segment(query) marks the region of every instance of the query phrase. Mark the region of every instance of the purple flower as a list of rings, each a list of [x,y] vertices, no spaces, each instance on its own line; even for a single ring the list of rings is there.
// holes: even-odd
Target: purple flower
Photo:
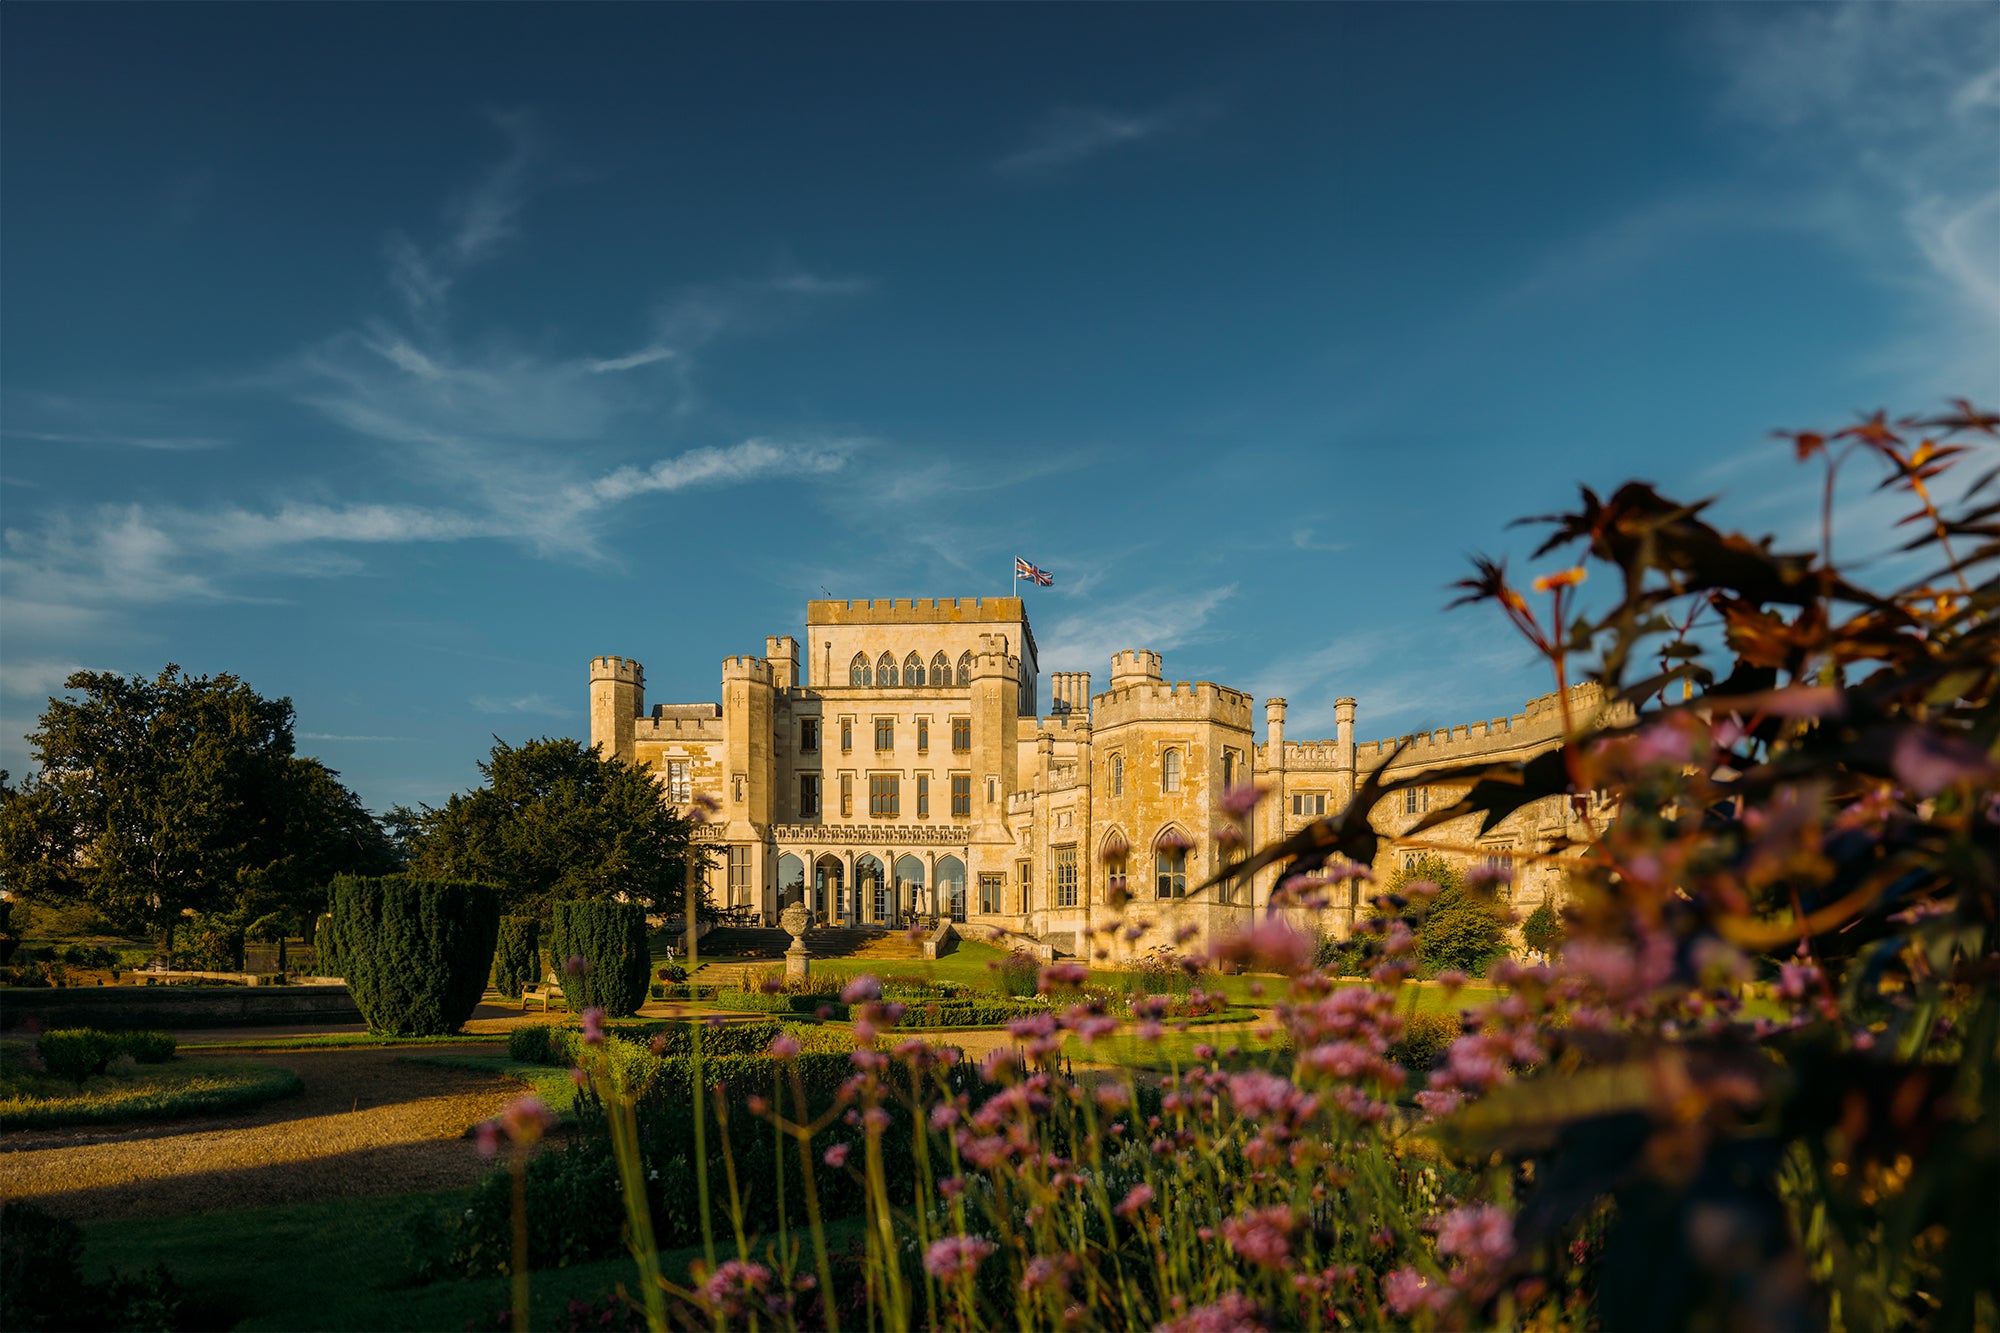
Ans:
[[[1514,1246],[1511,1216],[1491,1204],[1457,1208],[1440,1218],[1438,1233],[1438,1248],[1441,1253],[1469,1261],[1497,1264],[1512,1255]]]
[[[1223,810],[1232,817],[1239,818],[1249,813],[1265,796],[1268,789],[1250,782],[1230,789],[1220,798]]]
[[[1899,781],[1920,797],[1928,798],[1958,781],[1991,779],[2000,771],[1988,754],[1976,745],[1957,736],[1941,734],[1924,727],[1913,726],[1904,730],[1895,743],[1891,758],[1891,767]]]
[[[730,1319],[739,1319],[755,1311],[770,1291],[773,1274],[765,1265],[728,1259],[699,1288],[700,1299],[719,1314]]]
[[[563,970],[566,976],[573,978],[579,977],[590,969],[590,961],[578,954],[572,954],[564,961]]]
[[[798,1038],[789,1033],[781,1032],[770,1043],[769,1054],[775,1058],[788,1059],[796,1057],[802,1048]]]
[[[1038,989],[1043,995],[1060,988],[1082,986],[1088,979],[1088,969],[1077,963],[1056,963],[1042,968],[1038,982]]]
[[[851,1145],[842,1143],[834,1145],[828,1149],[824,1155],[824,1161],[827,1166],[836,1169],[844,1168],[851,1150]]]
[[[499,1147],[502,1132],[497,1120],[481,1121],[474,1129],[475,1138],[479,1155],[483,1158],[489,1159],[495,1156]]]
[[[605,1011],[602,1007],[594,1006],[584,1009],[582,1016],[582,1040],[586,1045],[595,1046],[602,1045],[605,1039]]]
[[[1427,1305],[1435,1305],[1439,1294],[1438,1288],[1413,1268],[1405,1267],[1385,1275],[1381,1282],[1381,1291],[1385,1303],[1393,1313],[1406,1316]]]
[[[1223,1236],[1234,1251],[1254,1264],[1275,1271],[1285,1269],[1290,1257],[1289,1237],[1297,1222],[1289,1207],[1277,1205],[1225,1220],[1221,1228]]]
[[[931,1276],[947,1282],[970,1278],[983,1260],[995,1251],[992,1243],[980,1237],[951,1236],[940,1239],[930,1246],[924,1257],[924,1267]]]
[[[842,991],[842,1001],[850,1005],[879,1001],[882,993],[879,981],[871,975],[862,974],[849,981]]]
[[[957,1122],[960,1114],[958,1108],[950,1102],[939,1102],[932,1106],[928,1115],[928,1122],[932,1130],[941,1133]]]
[[[1251,1299],[1239,1292],[1228,1292],[1212,1303],[1195,1307],[1156,1326],[1153,1333],[1264,1333],[1268,1326],[1264,1321],[1262,1309]]]

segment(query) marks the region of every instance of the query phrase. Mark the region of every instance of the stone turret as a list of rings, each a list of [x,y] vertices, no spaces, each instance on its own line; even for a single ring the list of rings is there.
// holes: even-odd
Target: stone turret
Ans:
[[[635,726],[644,704],[644,672],[640,661],[616,656],[600,656],[592,660],[590,670],[590,735],[592,744],[604,757],[633,762],[635,755]]]
[[[1110,686],[1114,690],[1123,686],[1137,684],[1150,680],[1157,681],[1162,678],[1162,666],[1160,653],[1149,650],[1138,649],[1119,652],[1113,655]]]
[[[1051,674],[1051,714],[1086,720],[1089,715],[1091,688],[1091,672],[1058,672]]]
[[[1335,739],[1339,754],[1339,766],[1351,775],[1355,767],[1355,735],[1356,701],[1349,696],[1335,700],[1336,735]]]
[[[803,683],[800,677],[800,654],[798,641],[791,636],[767,636],[765,656],[771,667],[773,687],[781,690],[799,687]]]

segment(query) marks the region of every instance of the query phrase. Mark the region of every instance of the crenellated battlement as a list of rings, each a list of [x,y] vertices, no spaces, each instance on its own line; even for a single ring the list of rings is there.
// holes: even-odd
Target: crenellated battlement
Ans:
[[[589,677],[592,682],[607,681],[643,686],[644,672],[642,664],[637,660],[613,655],[592,658]]]
[[[1404,739],[1410,743],[1396,761],[1397,769],[1458,761],[1508,752],[1561,739],[1564,729],[1562,699],[1555,691],[1527,701],[1522,711],[1505,717],[1412,733],[1405,737],[1356,744],[1356,765],[1363,770],[1383,762]],[[1587,682],[1570,687],[1569,713],[1573,726],[1598,718],[1604,700],[1600,686]]]
[[[746,680],[768,686],[774,682],[771,663],[764,658],[748,655],[724,657],[722,667],[722,677],[725,682],[732,680]]]
[[[1114,690],[1121,686],[1147,680],[1162,680],[1162,657],[1157,651],[1142,649],[1132,649],[1113,653],[1110,684]]]
[[[713,741],[723,739],[726,733],[726,725],[719,708],[709,705],[663,705],[657,707],[653,714],[636,720],[634,729],[635,739],[656,741],[695,740]],[[661,708],[690,708],[707,707],[714,709],[710,714],[662,713]]]
[[[1023,599],[1013,597],[975,598],[813,600],[807,603],[807,622],[808,626],[823,625],[970,623],[1003,623],[1021,621],[1025,616]]]
[[[1146,679],[1139,683],[1113,687],[1092,699],[1092,717],[1095,727],[1103,729],[1144,721],[1201,721],[1247,730],[1252,726],[1252,695],[1210,682],[1174,682]]]

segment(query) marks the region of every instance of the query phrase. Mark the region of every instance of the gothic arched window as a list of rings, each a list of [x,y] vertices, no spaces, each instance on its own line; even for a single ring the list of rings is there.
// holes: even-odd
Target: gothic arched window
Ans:
[[[930,670],[931,685],[939,687],[949,687],[953,681],[951,666],[944,653],[938,652],[931,661]]]
[[[1122,754],[1112,754],[1109,766],[1110,784],[1110,794],[1115,797],[1123,795],[1124,773]]]
[[[962,687],[968,687],[971,683],[971,655],[969,651],[961,654],[957,667],[957,684]]]
[[[1187,891],[1186,881],[1188,852],[1191,840],[1177,828],[1169,827],[1155,839],[1156,897],[1160,899],[1185,898]]]
[[[850,686],[868,686],[871,682],[869,666],[865,654],[857,653],[850,666]]]
[[[881,655],[876,667],[876,685],[884,687],[895,687],[899,681],[895,659],[886,652]]]
[[[913,651],[906,659],[903,668],[903,685],[910,687],[922,687],[925,683],[925,674],[922,659]]]

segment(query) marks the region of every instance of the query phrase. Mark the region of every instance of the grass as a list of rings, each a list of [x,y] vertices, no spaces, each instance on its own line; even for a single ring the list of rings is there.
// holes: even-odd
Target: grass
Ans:
[[[194,1216],[87,1223],[84,1269],[99,1274],[108,1265],[130,1272],[163,1262],[202,1310],[216,1317],[214,1326],[250,1330],[430,1330],[498,1327],[497,1316],[509,1306],[509,1280],[498,1277],[411,1285],[409,1222],[464,1206],[470,1191],[454,1190],[221,1212]],[[594,1300],[621,1284],[636,1288],[636,1269],[628,1257],[532,1273],[533,1327],[556,1327],[570,1299]],[[663,1269],[670,1277],[684,1278],[698,1248],[663,1252]]]
[[[298,1092],[303,1084],[296,1073],[260,1063],[206,1060],[191,1062],[176,1061],[170,1064],[142,1066],[130,1074],[107,1073],[90,1077],[80,1089],[73,1082],[49,1076],[10,1071],[0,1082],[0,1127],[8,1130],[165,1119],[237,1109]]]
[[[435,1054],[412,1054],[399,1057],[404,1062],[467,1070],[510,1077],[528,1085],[530,1090],[553,1109],[563,1111],[571,1105],[575,1088],[569,1068],[519,1062],[501,1053],[440,1052]]]
[[[1074,1043],[1064,1049],[1073,1059],[1131,1069],[1163,1072],[1175,1067],[1186,1068],[1196,1062],[1195,1047],[1205,1045],[1221,1053],[1223,1067],[1235,1067],[1258,1062],[1258,1058],[1278,1049],[1280,1034],[1265,1038],[1249,1030],[1209,1033],[1169,1031],[1151,1042],[1132,1035],[1118,1035],[1091,1042]]]
[[[183,1049],[205,1051],[229,1050],[254,1051],[282,1051],[356,1047],[411,1047],[506,1043],[506,1033],[435,1036],[389,1036],[366,1033],[326,1034],[281,1036],[190,1043]]]

